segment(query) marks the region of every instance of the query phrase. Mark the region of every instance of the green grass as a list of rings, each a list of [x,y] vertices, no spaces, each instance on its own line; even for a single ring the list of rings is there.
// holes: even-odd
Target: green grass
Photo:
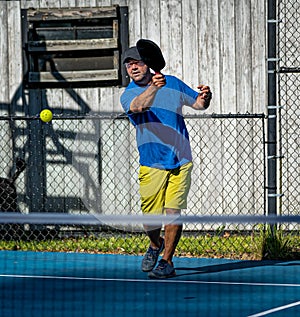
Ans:
[[[262,253],[262,258],[269,259],[279,259],[283,260],[288,259],[300,258],[299,235],[295,236],[290,234],[286,234],[283,230],[275,226],[268,225],[263,231],[261,235],[262,237],[262,247],[261,245]]]
[[[183,235],[177,248],[176,256],[205,257],[258,260],[263,259],[286,259],[299,258],[300,251],[299,244],[300,235],[285,235],[277,229],[274,235],[269,228],[257,234],[249,234],[251,235],[225,233],[221,236],[208,234],[193,236]],[[108,253],[131,254],[138,255],[143,254],[148,246],[148,239],[143,235],[132,235],[127,236],[121,235],[112,235],[104,237],[90,236],[59,239],[35,240],[26,240],[8,241],[0,240],[0,250],[44,251],[45,252],[75,252],[98,253]]]

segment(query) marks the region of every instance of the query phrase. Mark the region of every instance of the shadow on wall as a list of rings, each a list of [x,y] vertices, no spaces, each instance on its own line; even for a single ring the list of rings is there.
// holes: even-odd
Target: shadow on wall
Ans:
[[[80,177],[87,178],[82,181],[92,191],[96,193],[99,186],[91,176],[87,174],[88,168],[87,163],[81,160],[78,164],[74,164],[74,157],[71,149],[66,147],[63,141],[65,139],[73,141],[76,137],[76,131],[72,130],[60,131],[55,130],[51,122],[46,124],[39,120],[39,114],[42,109],[50,108],[47,98],[47,90],[39,88],[26,90],[25,85],[22,83],[18,88],[13,97],[10,103],[0,103],[0,113],[8,113],[8,116],[2,116],[2,122],[8,121],[10,131],[7,131],[7,153],[2,154],[9,157],[8,162],[16,162],[14,166],[10,168],[11,172],[16,169],[15,175],[10,178],[3,178],[0,180],[3,191],[1,207],[5,212],[8,208],[9,201],[4,199],[10,190],[13,200],[16,204],[16,189],[14,183],[21,170],[19,165],[21,161],[27,166],[26,171],[24,185],[24,189],[20,191],[18,199],[22,204],[26,210],[20,212],[62,212],[67,213],[76,210],[86,212],[86,207],[81,198],[74,195],[67,197],[64,191],[60,193],[49,194],[49,187],[56,187],[49,180],[49,170],[55,170],[55,165],[63,163],[64,167],[70,165],[76,169]],[[79,110],[68,110],[68,116],[87,115],[91,110],[89,104],[73,89],[69,87],[64,89],[68,94],[77,104]],[[51,63],[51,69],[58,81],[66,81],[56,70],[53,63]],[[50,109],[53,111],[54,117],[63,115],[60,110]],[[51,151],[46,147],[49,143],[49,138],[54,146]],[[18,210],[17,205],[12,205],[11,210]],[[19,113],[24,113],[24,116],[20,116]],[[100,130],[95,126],[95,131]],[[59,162],[55,161],[59,156]]]

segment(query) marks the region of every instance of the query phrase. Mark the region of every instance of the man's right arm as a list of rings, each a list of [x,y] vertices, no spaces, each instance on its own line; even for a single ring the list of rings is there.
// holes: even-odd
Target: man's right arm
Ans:
[[[138,96],[133,99],[130,105],[130,112],[135,113],[143,112],[149,109],[152,105],[154,99],[158,90],[166,84],[165,77],[161,74],[157,74],[152,77],[152,80],[149,84],[148,88],[142,93]]]

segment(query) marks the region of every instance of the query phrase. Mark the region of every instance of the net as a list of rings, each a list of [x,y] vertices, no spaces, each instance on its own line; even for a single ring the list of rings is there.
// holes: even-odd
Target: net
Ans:
[[[294,316],[299,313],[300,277],[300,249],[299,245],[300,229],[300,216],[213,216],[209,215],[189,216],[161,216],[81,214],[31,213],[27,214],[6,212],[0,214],[0,226],[1,232],[0,251],[1,313],[5,316],[141,316],[171,315],[176,316],[263,316],[276,311]],[[162,235],[167,243],[167,226],[183,225],[183,231],[173,258],[174,268],[177,273],[169,278],[154,278],[147,272],[142,272],[141,266],[144,255],[149,245],[149,240],[142,229],[144,224],[155,226],[163,225]],[[164,250],[159,256],[158,261],[165,255]]]

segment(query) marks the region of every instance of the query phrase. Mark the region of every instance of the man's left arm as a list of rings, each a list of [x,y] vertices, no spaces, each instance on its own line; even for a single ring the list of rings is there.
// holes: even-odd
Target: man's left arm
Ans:
[[[200,110],[204,110],[208,108],[210,104],[210,102],[212,98],[212,94],[209,86],[204,85],[200,85],[196,88],[200,89],[200,91],[197,97],[195,102],[192,106],[193,109]]]

